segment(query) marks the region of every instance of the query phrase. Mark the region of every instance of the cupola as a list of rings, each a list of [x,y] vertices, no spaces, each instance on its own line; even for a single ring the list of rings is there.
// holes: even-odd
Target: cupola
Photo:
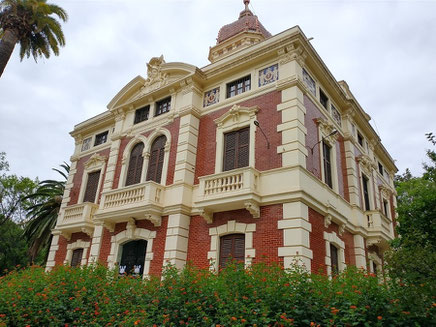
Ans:
[[[233,53],[269,38],[271,35],[260,22],[257,16],[250,11],[248,7],[250,0],[244,0],[245,9],[240,14],[238,19],[232,23],[223,26],[219,31],[216,45],[210,48],[209,54],[208,58],[212,63]]]

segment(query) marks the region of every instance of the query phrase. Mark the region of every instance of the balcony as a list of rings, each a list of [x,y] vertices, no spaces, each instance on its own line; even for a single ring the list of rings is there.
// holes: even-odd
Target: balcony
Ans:
[[[225,211],[245,208],[256,218],[260,216],[259,205],[260,200],[259,191],[259,186],[260,174],[255,168],[247,167],[211,175],[205,176],[199,178],[199,193],[195,203],[202,213],[206,220],[210,222],[212,219],[213,212]]]
[[[107,222],[119,222],[120,219],[133,217],[139,219],[147,219],[153,222],[156,226],[160,225],[161,216],[164,202],[165,186],[164,186],[151,181],[105,192],[102,195],[100,206],[95,218],[103,219]]]
[[[374,210],[372,211],[366,211],[365,214],[367,220],[367,224],[368,230],[371,234],[375,233],[377,234],[381,233],[384,235],[389,236],[389,239],[394,237],[393,232],[393,228],[392,221],[379,211],[378,210]]]
[[[93,223],[93,216],[97,209],[98,205],[94,203],[85,202],[80,204],[72,205],[65,208],[61,214],[61,218],[57,225],[57,229],[62,231],[64,235],[68,238],[71,233],[83,231],[92,237]]]

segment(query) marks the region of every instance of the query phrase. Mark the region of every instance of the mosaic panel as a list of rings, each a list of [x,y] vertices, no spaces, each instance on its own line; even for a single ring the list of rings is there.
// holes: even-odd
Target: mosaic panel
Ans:
[[[278,80],[278,64],[276,64],[259,71],[259,79],[258,83],[259,87],[266,85],[275,81]]]
[[[316,96],[316,84],[315,82],[305,69],[303,67],[303,80],[305,84],[308,88],[311,93],[315,96]]]
[[[83,141],[81,150],[82,152],[87,150],[90,149],[91,145],[91,137],[84,139]]]
[[[331,106],[332,118],[337,122],[340,127],[341,125],[341,115],[337,109],[332,105]]]
[[[214,104],[219,102],[220,90],[220,88],[218,87],[204,93],[203,107],[206,107]]]

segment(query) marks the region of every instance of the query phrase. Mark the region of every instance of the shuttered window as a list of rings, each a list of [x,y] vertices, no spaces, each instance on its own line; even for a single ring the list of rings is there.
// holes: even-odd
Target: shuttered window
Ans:
[[[331,189],[332,187],[332,177],[331,158],[331,149],[329,145],[323,141],[322,143],[323,149],[323,154],[324,174],[324,181]]]
[[[135,240],[125,243],[122,247],[122,254],[120,262],[120,272],[127,274],[137,274],[141,275],[143,274],[147,244],[147,241],[143,240]]]
[[[249,165],[249,127],[240,130],[224,134],[224,171],[226,171],[238,168],[245,167]]]
[[[95,201],[99,180],[100,174],[100,170],[88,174],[88,179],[87,183],[84,197],[83,202],[90,202],[94,203]]]
[[[224,267],[233,260],[240,262],[244,262],[245,254],[245,234],[232,234],[228,235],[220,237],[220,259],[219,261],[220,267]]]
[[[129,164],[127,173],[126,182],[126,186],[135,184],[140,183],[143,164],[143,155],[142,155],[144,148],[144,144],[142,143],[137,143],[133,148],[130,154]]]
[[[167,138],[163,135],[155,139],[151,147],[149,163],[147,172],[147,176],[146,180],[148,181],[150,180],[159,183],[161,182],[162,173],[165,150],[166,139]]]
[[[81,265],[81,262],[83,254],[83,248],[78,248],[73,251],[71,262],[71,267],[77,267]]]
[[[338,257],[338,250],[334,245],[330,243],[330,249],[331,263],[331,267],[332,275],[337,275],[339,271],[339,265],[338,267],[339,262]]]

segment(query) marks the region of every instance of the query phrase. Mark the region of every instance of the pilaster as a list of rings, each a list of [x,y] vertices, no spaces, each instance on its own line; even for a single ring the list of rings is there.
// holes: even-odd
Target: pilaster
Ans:
[[[164,264],[171,264],[180,269],[184,267],[186,263],[188,246],[188,237],[189,233],[190,217],[186,215],[182,214],[172,214],[174,215],[169,215],[168,220],[167,232],[165,244],[164,260]]]
[[[354,247],[355,257],[356,267],[359,269],[365,269],[366,271],[366,264],[365,245],[363,236],[357,234],[355,235],[354,236]]]
[[[100,224],[95,224],[90,251],[89,260],[88,259],[88,264],[92,264],[97,262],[99,256],[101,245],[102,238],[103,234],[103,223],[98,223]]]
[[[61,232],[59,231],[52,231],[52,235],[53,235],[50,247],[46,265],[46,271],[50,271],[55,265],[55,257],[56,253],[59,248],[58,242],[59,244],[59,238],[61,234]]]
[[[310,248],[310,241],[309,236],[312,229],[308,219],[308,206],[301,202],[283,203],[283,220],[278,221],[278,229],[283,229],[283,247],[278,248],[278,256],[284,258],[284,268],[291,268],[294,263],[302,265],[310,272],[311,268],[311,261],[313,257],[312,251]]]

